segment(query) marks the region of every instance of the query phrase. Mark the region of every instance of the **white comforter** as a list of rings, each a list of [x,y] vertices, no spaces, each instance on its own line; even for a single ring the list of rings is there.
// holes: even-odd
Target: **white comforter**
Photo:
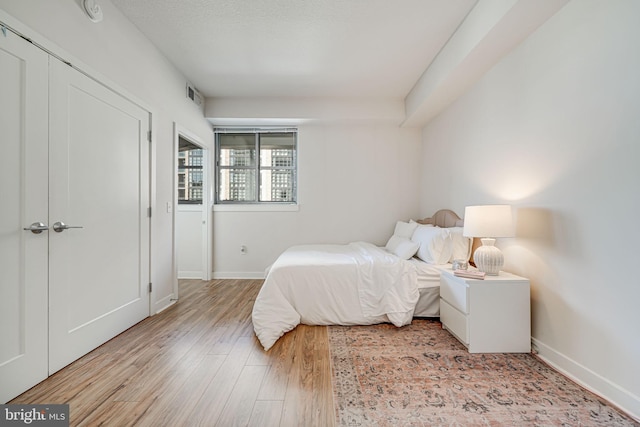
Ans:
[[[301,323],[312,325],[360,325],[390,322],[399,327],[410,323],[419,297],[416,269],[411,263],[400,259],[381,248],[367,242],[358,242],[345,245],[318,245],[294,246],[285,251],[271,267],[254,305],[252,316],[255,333],[266,351],[284,334]]]

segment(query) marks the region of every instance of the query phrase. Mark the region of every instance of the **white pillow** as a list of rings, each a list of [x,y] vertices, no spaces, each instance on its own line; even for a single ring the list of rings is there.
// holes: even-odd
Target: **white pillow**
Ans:
[[[444,228],[422,225],[417,227],[412,236],[411,240],[419,244],[419,248],[417,252],[417,256],[424,261],[431,264],[444,264],[448,263],[453,251],[452,239],[448,229]]]
[[[449,262],[453,262],[453,260],[459,259],[467,261],[470,259],[472,247],[472,239],[467,237],[463,236],[463,227],[452,227],[448,229],[452,238],[452,254]]]
[[[407,260],[414,256],[419,248],[419,244],[410,240],[409,238],[401,237],[394,235],[389,239],[386,248],[387,250],[402,259]]]
[[[394,235],[399,237],[403,237],[409,239],[411,238],[413,233],[419,224],[415,222],[411,222],[409,223],[401,221],[397,221],[394,231]]]

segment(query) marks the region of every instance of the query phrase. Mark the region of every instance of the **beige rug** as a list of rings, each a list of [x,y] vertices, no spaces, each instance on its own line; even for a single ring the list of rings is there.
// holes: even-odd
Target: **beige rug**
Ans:
[[[329,332],[334,396],[338,426],[613,426],[640,426],[630,418],[550,368],[530,354],[471,354],[434,320],[414,320],[412,324],[399,329],[389,324],[351,327],[331,326]]]

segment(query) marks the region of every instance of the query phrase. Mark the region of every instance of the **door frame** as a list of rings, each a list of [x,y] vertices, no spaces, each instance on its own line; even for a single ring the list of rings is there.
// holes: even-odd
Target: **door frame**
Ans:
[[[176,215],[178,208],[178,184],[177,177],[179,145],[179,138],[181,137],[199,147],[203,150],[203,190],[202,219],[205,231],[202,237],[202,250],[203,280],[207,281],[211,280],[212,264],[212,207],[210,149],[199,136],[182,126],[178,123],[174,121],[174,134],[173,167],[172,174],[174,192],[173,197],[172,226],[173,261],[174,267],[173,288],[174,298],[178,299],[178,276],[177,253],[176,224]]]

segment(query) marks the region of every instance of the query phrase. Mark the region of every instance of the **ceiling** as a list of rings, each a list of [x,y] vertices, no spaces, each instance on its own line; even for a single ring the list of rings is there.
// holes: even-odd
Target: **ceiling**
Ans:
[[[114,5],[147,36],[205,97],[343,97],[404,99],[439,52],[478,0],[162,0],[112,0]]]

